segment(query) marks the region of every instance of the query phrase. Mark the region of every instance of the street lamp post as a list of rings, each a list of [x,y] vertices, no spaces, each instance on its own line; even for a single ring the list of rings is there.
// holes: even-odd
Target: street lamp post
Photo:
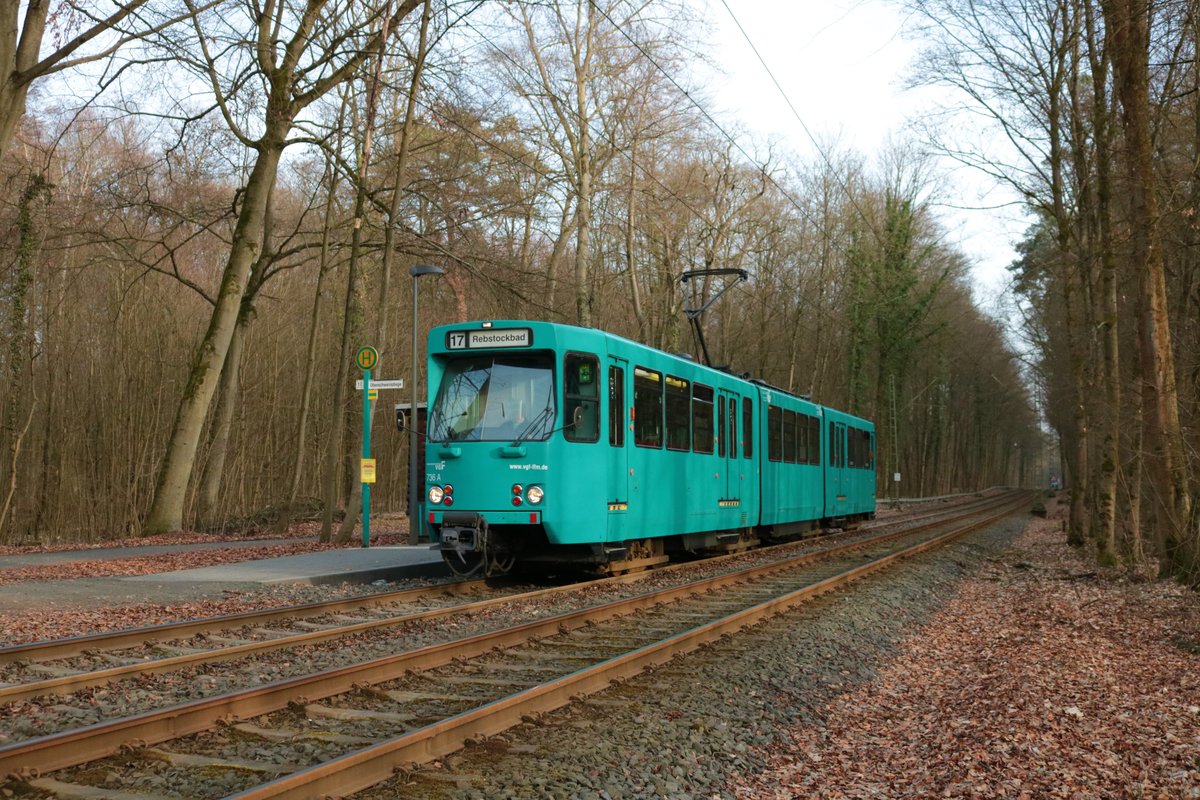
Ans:
[[[418,286],[419,278],[426,275],[440,275],[445,273],[442,268],[427,264],[417,264],[410,268],[409,273],[412,278],[412,356],[411,369],[412,403],[410,408],[409,431],[410,444],[409,453],[409,530],[410,544],[416,544],[420,522],[420,482],[417,478],[418,435],[417,430],[418,408],[418,359],[419,355],[418,338]]]

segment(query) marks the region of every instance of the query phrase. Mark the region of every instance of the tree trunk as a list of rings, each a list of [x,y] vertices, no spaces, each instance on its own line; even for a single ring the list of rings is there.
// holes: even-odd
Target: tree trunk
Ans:
[[[366,101],[366,116],[359,172],[349,270],[352,285],[359,270],[367,201],[367,185],[369,178],[376,104],[379,94],[384,56],[384,46],[387,36],[386,18]],[[364,312],[365,304],[353,285],[348,293],[343,333],[343,350],[361,341],[365,325]],[[351,480],[348,498],[336,543],[343,546],[350,541],[361,512],[362,484],[360,480]],[[366,432],[373,419],[374,403],[370,405],[355,438],[357,449],[360,453],[366,440]],[[388,287],[386,279],[383,283],[383,291],[387,292]],[[381,345],[377,339],[375,346]],[[339,385],[344,387],[344,380]]]
[[[1092,137],[1095,141],[1095,196],[1101,283],[1099,317],[1102,358],[1100,371],[1105,412],[1102,421],[1104,428],[1096,486],[1096,534],[1100,563],[1111,565],[1116,556],[1117,499],[1119,465],[1121,389],[1118,318],[1117,268],[1112,231],[1111,143],[1107,86],[1107,62],[1103,55],[1102,43],[1098,41],[1092,3],[1087,1],[1083,6],[1092,81]]]
[[[228,445],[238,404],[240,388],[240,373],[245,337],[254,314],[253,299],[261,287],[264,274],[273,257],[271,241],[273,226],[272,204],[274,195],[273,188],[268,198],[263,225],[263,242],[259,258],[255,260],[241,305],[238,318],[223,367],[217,408],[207,463],[201,480],[198,517],[204,525],[214,527],[224,523],[218,517],[218,499],[223,481]]]
[[[26,5],[23,29],[18,36],[20,10],[23,4],[15,1],[5,2],[0,13],[0,158],[7,154],[8,148],[15,135],[17,126],[24,114],[29,82],[22,79],[21,72],[30,67],[37,59],[50,7],[50,0],[31,0]]]
[[[559,233],[554,240],[546,265],[546,302],[547,312],[550,316],[555,316],[555,300],[558,268],[563,258],[563,254],[567,246],[567,242],[574,230],[575,221],[572,211],[572,195],[568,195],[564,200],[560,221]]]
[[[629,179],[627,190],[627,210],[625,222],[625,262],[632,309],[638,328],[640,342],[648,341],[647,321],[642,306],[640,284],[634,250],[635,240],[634,232],[637,212],[636,170],[636,141],[631,144]]]
[[[332,158],[327,160],[325,182],[328,186],[323,222],[319,265],[311,312],[303,381],[299,401],[298,417],[295,437],[296,443],[296,455],[293,463],[289,488],[274,526],[275,532],[281,533],[287,530],[293,516],[295,503],[304,471],[308,420],[311,408],[312,387],[316,370],[318,335],[321,303],[329,270],[329,245],[338,184],[338,174]],[[344,120],[344,103],[338,120]]]
[[[29,178],[18,202],[18,225],[17,256],[10,289],[7,371],[8,386],[3,413],[3,434],[7,452],[5,468],[7,488],[4,500],[0,507],[0,538],[9,541],[17,540],[8,531],[9,518],[18,483],[20,457],[25,438],[34,415],[34,402],[31,395],[25,408],[32,380],[31,368],[33,331],[30,318],[29,299],[33,284],[34,266],[41,242],[39,203],[49,199],[51,187],[42,173],[34,173]],[[24,421],[19,421],[25,410]]]
[[[398,223],[401,217],[401,204],[407,193],[407,170],[416,102],[421,90],[421,81],[427,55],[428,39],[432,0],[425,0],[419,31],[417,53],[412,66],[412,73],[407,93],[403,121],[394,151],[393,188],[387,216],[388,223],[385,229],[379,297],[377,309],[375,332],[375,344],[382,354],[387,352],[386,340],[388,313],[390,309],[390,296],[391,273],[395,257],[395,240]]]
[[[581,167],[576,214],[576,246],[574,272],[576,287],[576,301],[577,323],[583,327],[592,327],[592,299],[588,274],[588,255],[590,248],[591,208],[591,180],[590,167],[585,163]],[[580,132],[581,139],[586,142],[588,138],[586,124]]]
[[[1146,422],[1144,416],[1142,399],[1144,393],[1135,391],[1130,398],[1133,405],[1131,432],[1132,439],[1128,451],[1131,455],[1129,464],[1124,472],[1127,482],[1126,551],[1134,564],[1141,564],[1145,558],[1144,547],[1142,505],[1142,485],[1144,469],[1144,454],[1143,449]],[[1133,371],[1135,384],[1142,382],[1140,361],[1134,348],[1133,355]]]
[[[355,224],[348,272],[341,341],[335,383],[330,438],[326,449],[323,482],[324,508],[320,541],[327,542],[331,539],[334,510],[337,506],[337,487],[338,463],[342,453],[346,424],[346,394],[350,377],[350,353],[354,344],[361,340],[363,326],[362,313],[363,306],[358,283],[358,250],[361,245],[361,225],[366,191],[360,182],[356,199]],[[345,532],[345,519],[339,531],[339,541],[344,536],[347,542],[350,534]],[[353,508],[354,497],[347,498],[347,512]],[[358,517],[356,512],[349,523],[351,533]]]
[[[1149,67],[1149,5],[1137,0],[1104,0],[1103,7],[1113,43],[1115,84],[1121,101],[1126,155],[1133,266],[1139,272],[1144,325],[1141,338],[1142,364],[1148,378],[1145,397],[1152,424],[1154,456],[1151,463],[1161,497],[1157,523],[1162,529],[1161,573],[1200,586],[1200,534],[1194,523],[1186,451],[1179,416],[1164,266],[1158,231],[1159,213],[1155,182],[1150,120]]]
[[[204,421],[217,386],[240,311],[252,267],[260,254],[267,207],[276,176],[283,147],[283,132],[279,131],[265,139],[242,195],[242,205],[234,233],[232,247],[208,329],[193,360],[187,385],[175,419],[165,458],[160,471],[152,506],[143,527],[143,535],[182,530],[187,490]]]
[[[230,435],[237,406],[240,387],[240,371],[245,335],[249,322],[247,313],[242,313],[239,318],[230,342],[222,373],[220,390],[213,428],[212,439],[200,486],[198,517],[204,527],[215,528],[222,524],[219,514],[219,500]]]

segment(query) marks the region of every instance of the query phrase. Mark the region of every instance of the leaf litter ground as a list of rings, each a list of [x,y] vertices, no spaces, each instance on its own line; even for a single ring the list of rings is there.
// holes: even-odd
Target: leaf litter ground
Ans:
[[[958,798],[1200,798],[1200,596],[1175,584],[1131,581],[1118,572],[1096,572],[1082,554],[1067,548],[1059,520],[1035,520],[1004,557],[965,583],[940,615],[906,641],[899,656],[874,680],[834,699],[820,723],[794,729],[787,745],[770,754],[769,770],[731,788],[743,800],[809,797],[836,798],[954,797]]]

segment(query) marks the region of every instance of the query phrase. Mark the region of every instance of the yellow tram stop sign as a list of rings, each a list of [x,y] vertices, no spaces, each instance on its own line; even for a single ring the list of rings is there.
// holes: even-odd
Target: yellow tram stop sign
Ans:
[[[374,347],[368,346],[363,346],[357,352],[355,358],[355,362],[358,367],[363,370],[370,370],[374,369],[378,362],[379,358],[378,352]]]
[[[362,458],[360,461],[360,482],[370,484],[376,483],[376,460],[372,458]]]

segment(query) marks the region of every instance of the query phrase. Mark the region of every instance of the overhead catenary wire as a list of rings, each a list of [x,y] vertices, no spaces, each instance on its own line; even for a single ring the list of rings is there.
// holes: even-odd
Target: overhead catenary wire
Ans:
[[[757,167],[762,174],[798,212],[815,225],[820,225],[810,212],[757,161],[733,135],[729,133],[697,99],[671,75],[669,71],[656,59],[630,34],[593,0],[589,0],[593,7],[607,19],[614,29],[635,47],[651,65],[663,75],[704,117],[716,130],[724,138],[750,163]]]
[[[746,30],[726,0],[720,0],[721,3],[787,106],[833,177],[861,218],[868,226],[878,241],[881,237],[873,222],[859,205],[854,195],[843,181],[827,153],[814,136]]]

